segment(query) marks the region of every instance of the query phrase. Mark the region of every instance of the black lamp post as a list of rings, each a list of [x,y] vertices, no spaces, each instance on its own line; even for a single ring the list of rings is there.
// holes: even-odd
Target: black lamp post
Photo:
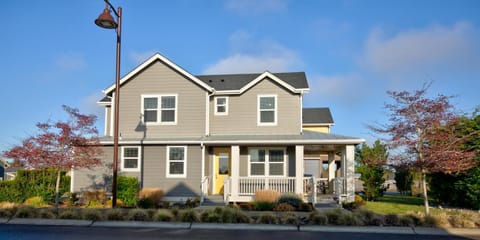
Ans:
[[[119,110],[120,88],[120,61],[121,39],[121,28],[122,8],[119,6],[117,12],[108,0],[104,0],[106,5],[104,10],[102,14],[95,20],[95,24],[102,28],[111,29],[115,29],[117,34],[116,49],[116,76],[115,85],[114,108],[114,131],[113,135],[114,139],[113,154],[113,168],[112,191],[112,208],[116,208],[117,192],[117,180],[118,158],[119,123]],[[113,11],[117,18],[116,22],[109,12]]]

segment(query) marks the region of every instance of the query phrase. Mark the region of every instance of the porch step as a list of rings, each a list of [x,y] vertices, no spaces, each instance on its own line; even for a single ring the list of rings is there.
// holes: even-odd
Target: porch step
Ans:
[[[200,205],[205,206],[221,206],[225,205],[223,197],[223,195],[209,195],[204,197],[204,202]]]
[[[337,208],[339,205],[335,195],[321,195],[317,197],[317,200],[315,204],[314,205],[315,208]]]

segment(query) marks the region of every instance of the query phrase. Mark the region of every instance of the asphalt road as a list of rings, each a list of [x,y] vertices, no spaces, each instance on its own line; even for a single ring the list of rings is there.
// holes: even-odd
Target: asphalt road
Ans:
[[[142,239],[174,239],[197,240],[204,239],[213,240],[222,239],[235,240],[239,239],[258,240],[266,240],[270,239],[281,240],[306,240],[313,239],[317,240],[321,239],[336,240],[346,239],[385,240],[406,240],[417,239],[421,240],[440,239],[475,239],[455,236],[435,235],[392,234],[378,233],[353,233],[343,232],[339,233],[331,232],[314,232],[304,231],[300,232],[292,231],[242,230],[198,230],[176,229],[140,228],[127,228],[87,227],[55,226],[36,226],[28,225],[0,224],[0,239],[17,240],[25,240],[29,239],[42,240],[44,239],[53,240],[61,239],[72,240],[80,239],[85,240],[92,240],[99,239],[103,240]]]

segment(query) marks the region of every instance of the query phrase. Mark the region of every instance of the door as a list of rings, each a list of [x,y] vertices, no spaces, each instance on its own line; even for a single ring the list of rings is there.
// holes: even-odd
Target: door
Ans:
[[[231,172],[231,162],[230,149],[228,148],[217,148],[219,149],[215,149],[214,173],[215,177],[214,194],[223,194],[224,192],[224,181],[226,177],[230,176]]]

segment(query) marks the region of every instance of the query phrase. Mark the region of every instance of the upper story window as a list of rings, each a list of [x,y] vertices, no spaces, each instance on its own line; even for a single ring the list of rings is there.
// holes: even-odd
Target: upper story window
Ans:
[[[176,124],[177,114],[177,94],[170,94],[168,95],[142,95],[142,107],[144,119],[144,123],[165,124]]]
[[[140,171],[140,147],[122,147],[121,170],[124,171]]]
[[[228,97],[215,97],[215,115],[228,115]]]
[[[187,148],[186,146],[167,146],[167,162],[166,167],[167,171],[166,176],[170,178],[174,178],[176,177],[181,178],[185,178],[187,169],[186,167],[187,163],[186,162],[187,156],[186,152]]]
[[[259,95],[258,98],[258,105],[257,107],[258,111],[257,124],[260,125],[276,125],[277,123],[277,96],[275,95]]]

